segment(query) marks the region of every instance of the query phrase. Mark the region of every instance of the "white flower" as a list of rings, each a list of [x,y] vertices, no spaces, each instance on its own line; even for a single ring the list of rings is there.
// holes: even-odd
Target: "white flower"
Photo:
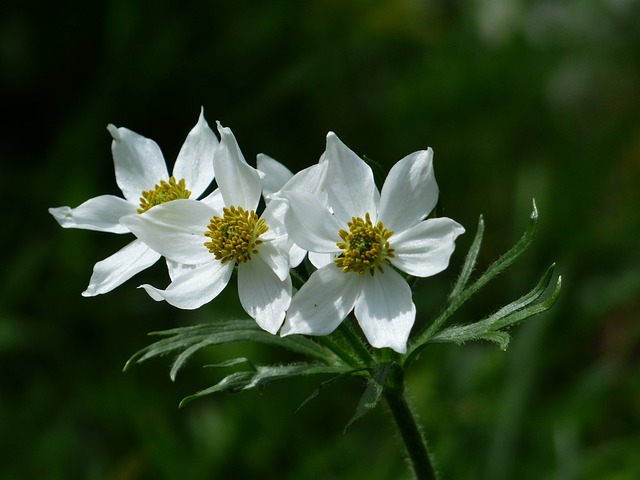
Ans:
[[[171,283],[164,291],[149,285],[141,285],[155,301],[164,300],[181,309],[195,309],[214,299],[227,285],[236,265],[238,274],[238,293],[243,308],[265,330],[275,334],[281,326],[291,299],[291,282],[286,248],[288,241],[283,225],[269,206],[260,218],[256,213],[261,193],[260,173],[246,162],[230,129],[218,126],[222,141],[213,159],[219,191],[215,201],[208,204],[191,200],[178,200],[158,206],[143,215],[124,217],[121,222],[144,242],[169,260],[192,267],[173,272]]]
[[[326,181],[327,203],[307,193],[296,191],[283,192],[291,207],[286,222],[288,232],[293,241],[308,251],[324,254],[324,261],[319,262],[316,256],[314,264],[319,267],[293,298],[280,335],[298,334],[325,335],[331,333],[355,307],[356,317],[369,343],[376,348],[389,347],[400,353],[406,353],[406,344],[416,313],[410,288],[397,269],[418,277],[431,276],[445,269],[454,250],[456,237],[464,232],[463,226],[448,218],[424,219],[437,204],[438,190],[433,171],[431,149],[410,154],[392,167],[380,194],[376,188],[370,167],[330,132],[327,137],[326,157],[328,164]]]
[[[209,127],[201,110],[198,122],[188,135],[179,153],[170,178],[161,150],[155,142],[125,128],[117,128],[110,124],[107,128],[113,138],[112,149],[117,183],[124,196],[103,195],[90,199],[73,209],[68,206],[48,209],[63,228],[77,228],[122,234],[130,231],[119,222],[123,216],[143,214],[154,206],[178,198],[199,198],[214,179],[213,154],[218,145],[218,141],[214,133]],[[95,264],[89,286],[81,295],[92,296],[109,292],[136,274],[153,265],[161,256],[139,240],[134,240],[115,254]]]

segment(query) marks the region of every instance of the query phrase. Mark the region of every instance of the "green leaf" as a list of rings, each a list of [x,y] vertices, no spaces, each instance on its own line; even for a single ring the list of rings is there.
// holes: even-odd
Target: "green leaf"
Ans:
[[[391,363],[382,363],[375,366],[370,380],[359,402],[355,413],[344,428],[344,432],[356,421],[374,408],[378,403],[382,396],[386,380],[391,368]]]
[[[504,351],[507,349],[510,341],[510,336],[508,333],[500,331],[490,331],[492,332],[487,332],[479,336],[476,340],[484,340],[493,342],[498,344],[500,349]]]
[[[503,350],[508,346],[509,338],[507,334],[499,331],[547,310],[554,304],[561,287],[561,277],[559,277],[553,292],[544,300],[536,303],[545,293],[552,277],[554,266],[553,264],[545,273],[536,287],[519,299],[505,306],[485,319],[468,325],[458,326],[452,326],[443,330],[433,337],[429,342],[436,343],[453,342],[458,344],[471,340],[487,340],[497,342]]]
[[[467,254],[463,267],[455,285],[449,296],[450,301],[458,297],[466,285],[475,266],[484,234],[484,224],[483,215],[479,216],[477,231],[471,246]]]
[[[219,392],[229,392],[234,393],[256,388],[260,388],[270,383],[286,378],[323,374],[337,374],[343,373],[347,370],[345,366],[331,366],[314,363],[297,363],[285,365],[264,365],[255,367],[256,370],[236,372],[228,375],[215,385],[206,389],[200,391],[183,399],[180,403],[181,407],[198,398],[211,394]]]
[[[273,335],[263,330],[252,320],[227,320],[208,324],[173,329],[149,334],[155,336],[166,337],[140,350],[129,359],[124,368],[125,372],[133,363],[140,363],[152,358],[169,354],[173,352],[180,351],[173,364],[169,375],[173,381],[178,372],[195,352],[207,346],[248,341],[252,341],[282,347],[315,359],[327,364],[334,364],[340,360],[327,348],[306,337],[299,335],[284,337]]]
[[[310,401],[319,396],[323,389],[327,386],[343,378],[348,375],[358,375],[369,370],[366,368],[360,368],[362,369],[349,370],[342,372],[334,377],[330,378],[330,379],[320,383],[318,387],[303,401],[297,409],[296,412],[300,410],[310,402]]]
[[[253,364],[250,360],[244,357],[240,357],[232,359],[216,364],[210,364],[205,366],[208,368],[224,368],[241,364],[247,364],[253,371],[257,370]]]
[[[490,281],[514,263],[528,248],[532,242],[537,229],[538,217],[537,207],[534,199],[528,227],[516,244],[491,265],[487,269],[478,279],[469,286],[461,289],[456,297],[452,297],[449,304],[442,313],[440,313],[427,329],[414,340],[409,347],[405,360],[405,366],[413,361],[421,350],[440,330],[443,324],[466,302]],[[466,275],[465,269],[470,270],[466,261],[461,275]],[[471,262],[477,254],[471,253],[467,258]],[[484,222],[482,222],[478,229],[484,229]],[[475,249],[475,238],[471,248]],[[478,240],[478,250],[480,245]]]

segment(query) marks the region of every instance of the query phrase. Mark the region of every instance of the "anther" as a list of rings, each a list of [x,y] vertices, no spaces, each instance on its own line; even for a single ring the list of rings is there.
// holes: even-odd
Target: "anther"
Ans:
[[[348,222],[349,232],[343,229],[338,232],[343,241],[336,244],[344,252],[334,260],[336,264],[344,273],[351,272],[356,272],[361,275],[368,271],[372,277],[376,270],[383,273],[385,265],[391,265],[390,258],[394,258],[394,249],[390,248],[389,238],[393,235],[393,231],[386,229],[380,221],[374,226],[368,212],[364,219],[360,217],[354,217]]]
[[[223,207],[223,217],[216,216],[212,218],[205,235],[212,240],[204,244],[215,257],[223,263],[234,261],[239,264],[252,260],[252,255],[260,253],[257,246],[264,242],[258,238],[269,229],[263,219],[259,219],[254,210],[248,211],[240,207]]]
[[[155,185],[154,189],[147,191],[143,191],[140,200],[140,208],[137,209],[137,213],[141,214],[153,207],[177,199],[188,199],[192,193],[186,189],[185,179],[176,180],[175,177],[171,176],[168,182],[163,180],[158,184]]]

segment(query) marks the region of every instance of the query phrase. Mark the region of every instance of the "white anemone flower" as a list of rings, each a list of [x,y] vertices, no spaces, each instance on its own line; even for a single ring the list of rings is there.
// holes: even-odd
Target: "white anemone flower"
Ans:
[[[211,301],[226,287],[236,266],[237,270],[239,299],[243,308],[264,330],[275,334],[280,328],[291,299],[292,289],[287,251],[288,240],[282,222],[268,205],[260,218],[256,212],[261,194],[261,181],[259,171],[247,164],[230,129],[218,125],[221,141],[214,157],[214,165],[219,194],[216,201],[209,204],[191,200],[178,200],[158,206],[143,215],[124,217],[121,222],[144,242],[169,260],[192,267],[173,272],[171,284],[164,291],[149,285],[141,285],[155,301],[165,301],[181,309],[195,309]]]
[[[431,149],[412,153],[395,164],[389,173],[381,192],[377,190],[370,167],[331,132],[327,135],[326,157],[328,168],[325,184],[327,202],[304,192],[288,191],[283,193],[291,205],[286,220],[288,233],[295,243],[306,250],[325,255],[319,268],[293,297],[281,334],[327,335],[337,328],[352,310],[369,343],[376,348],[388,347],[405,354],[407,340],[415,320],[416,311],[409,285],[396,269],[417,277],[431,276],[445,269],[455,248],[455,240],[465,229],[450,218],[425,219],[437,203],[438,189],[433,170]]]
[[[173,175],[169,176],[166,164],[159,146],[153,141],[125,128],[117,128],[110,123],[107,128],[113,138],[112,151],[115,169],[116,181],[125,198],[109,195],[103,195],[88,200],[75,208],[65,207],[49,208],[50,212],[62,227],[84,229],[121,234],[129,233],[129,229],[119,222],[122,217],[132,215],[141,216],[157,205],[179,198],[199,198],[209,186],[214,178],[213,155],[219,143],[215,134],[208,125],[201,110],[197,124],[189,133],[179,152],[173,171]],[[89,285],[82,295],[87,297],[109,292],[139,272],[154,264],[161,256],[139,240],[135,240],[116,253],[95,264]],[[169,270],[176,267],[169,265]]]

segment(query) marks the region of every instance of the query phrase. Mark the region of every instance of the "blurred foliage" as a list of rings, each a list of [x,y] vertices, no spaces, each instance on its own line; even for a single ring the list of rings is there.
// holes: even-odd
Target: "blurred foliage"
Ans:
[[[519,295],[555,260],[565,282],[557,307],[513,330],[513,341],[506,353],[491,344],[430,345],[409,372],[408,385],[445,479],[631,479],[640,476],[640,214],[640,3],[636,0],[569,0],[565,2],[522,0],[427,1],[411,0],[188,2],[155,1],[152,7],[128,0],[41,2],[30,0],[3,5],[0,19],[1,159],[6,183],[2,190],[5,209],[3,276],[0,288],[0,479],[60,479],[349,478],[396,479],[409,477],[388,412],[382,406],[342,434],[363,389],[355,380],[332,385],[297,414],[295,409],[316,388],[313,378],[272,385],[262,393],[211,396],[178,410],[179,399],[216,382],[218,373],[197,366],[239,356],[274,362],[290,354],[250,344],[206,350],[171,384],[166,363],[157,361],[120,373],[127,357],[150,342],[146,332],[199,323],[239,312],[233,290],[196,312],[184,312],[153,301],[134,287],[145,280],[162,286],[167,276],[159,265],[104,297],[81,298],[93,265],[127,243],[125,237],[60,228],[45,210],[50,206],[75,205],[98,194],[117,193],[105,124],[123,125],[158,142],[171,165],[202,104],[210,124],[217,120],[232,128],[249,162],[262,151],[297,169],[315,163],[324,148],[324,136],[330,129],[359,154],[369,156],[387,168],[408,153],[432,146],[444,213],[468,227],[448,271],[422,282],[416,298],[421,325],[433,319],[460,267],[480,212],[487,223],[480,269],[512,245],[525,225],[532,196],[537,200],[542,223],[532,250],[454,320],[458,323],[479,318]]]

